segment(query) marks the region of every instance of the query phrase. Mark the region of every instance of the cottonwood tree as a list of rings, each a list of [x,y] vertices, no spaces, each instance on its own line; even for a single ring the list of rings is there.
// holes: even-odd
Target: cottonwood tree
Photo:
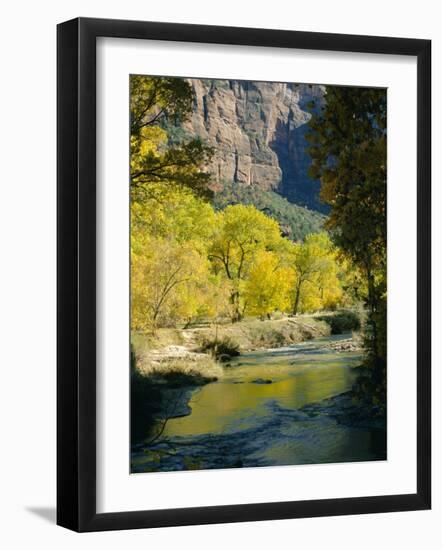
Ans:
[[[263,318],[278,310],[285,311],[289,306],[290,302],[289,298],[290,286],[290,270],[281,263],[281,259],[274,252],[264,251],[260,251],[256,256],[245,285],[244,298],[247,313],[253,315],[257,315]]]
[[[132,252],[131,273],[131,297],[132,329],[137,330],[155,332],[159,325],[163,325],[175,320],[177,315],[184,318],[188,318],[196,313],[200,303],[195,297],[199,290],[199,286],[207,277],[207,261],[194,248],[165,239],[146,238],[137,252]]]
[[[243,299],[244,286],[258,253],[265,250],[271,250],[282,239],[278,223],[250,205],[238,205],[229,206],[223,211],[217,214],[216,226],[212,243],[209,249],[209,259],[213,262],[215,271],[221,270],[231,283],[231,291],[230,298],[232,306],[232,322],[240,321],[243,316],[245,305]]]
[[[195,248],[201,252],[206,251],[215,227],[215,212],[210,204],[202,200],[186,187],[173,186],[163,183],[155,183],[150,186],[150,194],[141,202],[131,204],[131,210],[132,242],[135,244],[146,235],[172,240],[182,243],[192,241]]]
[[[291,264],[294,272],[293,283],[293,307],[292,312],[295,316],[299,313],[301,304],[303,310],[317,310],[337,303],[342,295],[342,291],[337,274],[336,256],[329,237],[326,233],[309,234],[303,243],[295,244],[293,251]]]

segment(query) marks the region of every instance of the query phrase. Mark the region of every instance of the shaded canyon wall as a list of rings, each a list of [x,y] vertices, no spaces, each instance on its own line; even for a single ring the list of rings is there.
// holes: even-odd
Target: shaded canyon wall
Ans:
[[[274,190],[292,202],[317,210],[324,210],[318,199],[319,183],[308,177],[307,172],[310,160],[306,150],[305,134],[310,116],[305,105],[313,99],[321,101],[325,88],[319,85],[221,80],[189,79],[195,93],[194,111],[191,117],[182,127],[191,134],[199,136],[216,148],[210,169],[217,181],[221,184],[226,182],[245,186],[255,186],[262,190]]]

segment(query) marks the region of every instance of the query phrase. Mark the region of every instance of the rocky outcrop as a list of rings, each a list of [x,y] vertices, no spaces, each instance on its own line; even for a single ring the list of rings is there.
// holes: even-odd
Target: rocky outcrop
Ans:
[[[307,173],[309,158],[306,152],[305,132],[311,115],[307,112],[306,105],[310,100],[323,98],[324,87],[316,85],[242,81],[190,79],[195,95],[194,109],[191,117],[184,125],[184,129],[190,134],[199,136],[215,148],[215,152],[210,169],[216,181],[221,185],[226,182],[247,186],[256,186],[263,190],[276,190],[293,202],[314,208],[318,207],[317,196],[319,184],[308,177]]]

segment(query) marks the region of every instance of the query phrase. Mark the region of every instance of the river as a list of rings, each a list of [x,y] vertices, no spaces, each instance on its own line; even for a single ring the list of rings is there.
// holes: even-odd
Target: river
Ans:
[[[357,352],[338,352],[330,349],[329,344],[350,335],[341,335],[317,339],[287,347],[246,353],[231,361],[222,380],[182,393],[183,399],[188,400],[187,415],[168,420],[161,438],[149,447],[138,445],[132,451],[132,472],[266,466],[376,460],[386,459],[386,436],[384,427],[370,424],[345,422],[330,413],[330,407],[322,409],[320,404],[313,412],[308,407],[348,391],[354,382],[362,355]]]

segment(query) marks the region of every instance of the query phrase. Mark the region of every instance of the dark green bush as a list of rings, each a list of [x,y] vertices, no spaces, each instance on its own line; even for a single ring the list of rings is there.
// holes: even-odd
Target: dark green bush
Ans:
[[[331,329],[331,334],[335,335],[344,333],[352,331],[356,331],[360,330],[361,326],[360,317],[356,312],[350,311],[342,311],[333,315],[325,316],[321,317],[320,319],[326,322],[330,325]]]

